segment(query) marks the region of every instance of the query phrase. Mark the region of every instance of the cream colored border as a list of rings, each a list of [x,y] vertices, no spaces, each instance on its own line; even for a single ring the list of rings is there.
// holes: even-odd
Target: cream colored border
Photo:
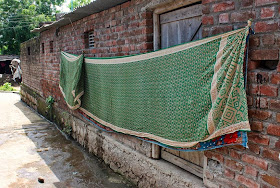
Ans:
[[[152,134],[148,133],[139,132],[126,129],[115,126],[112,124],[105,121],[104,121],[96,116],[95,116],[83,108],[81,106],[80,110],[82,111],[90,117],[92,118],[103,125],[108,127],[114,130],[115,131],[131,135],[137,136],[139,137],[152,139],[162,143],[170,146],[177,147],[188,148],[194,146],[200,142],[204,142],[225,134],[233,133],[239,130],[250,130],[250,126],[248,121],[238,123],[222,129],[215,132],[204,140],[193,142],[178,142],[166,139]]]
[[[75,110],[79,108],[81,105],[81,101],[80,99],[81,97],[84,93],[84,91],[83,91],[76,96],[75,93],[76,91],[74,90],[71,92],[74,98],[74,102],[78,102],[78,104],[74,106],[69,105],[65,99],[65,101],[67,105],[71,110]],[[67,61],[75,61],[79,59],[80,57],[81,59],[82,54],[78,56],[73,55],[65,52],[61,51],[61,53]],[[63,89],[59,83],[59,87],[61,91],[64,98],[66,99],[65,93],[64,93]]]
[[[201,45],[219,38],[225,38],[229,36],[230,35],[240,32],[246,28],[241,28],[243,29],[236,30],[220,35],[203,39],[201,40],[196,41],[180,45],[165,49],[154,52],[143,54],[133,56],[116,58],[95,58],[93,59],[85,58],[85,63],[100,64],[119,64],[135,62],[150,59],[167,55],[185,50],[191,48],[195,46]]]
[[[227,36],[225,37],[223,36],[220,43],[219,49],[216,56],[216,62],[214,66],[214,73],[211,85],[210,96],[211,94],[212,107],[208,115],[207,128],[210,135],[215,131],[215,129],[213,117],[213,106],[216,100],[218,94],[217,87],[217,78],[218,72],[219,72],[222,65],[222,58],[224,49],[227,43]]]
[[[61,53],[64,57],[65,58],[69,61],[75,61],[79,59],[82,55],[82,54],[78,56],[73,55],[62,51]]]
[[[75,90],[74,90],[70,93],[72,93],[73,97],[75,97],[74,102],[78,101],[77,102],[79,103],[74,106],[69,105],[66,100],[65,101],[67,105],[71,110],[75,110],[79,108],[81,105],[81,101],[80,99],[81,97],[84,93],[84,91],[83,91],[76,96],[75,95]],[[63,91],[63,89],[60,85],[59,83],[59,87],[62,94],[64,98],[66,99],[65,94]]]

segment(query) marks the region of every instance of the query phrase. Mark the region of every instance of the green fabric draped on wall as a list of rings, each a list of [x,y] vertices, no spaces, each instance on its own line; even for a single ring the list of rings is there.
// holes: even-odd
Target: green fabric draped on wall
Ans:
[[[67,103],[73,109],[78,108],[97,122],[115,131],[153,140],[168,146],[184,148],[191,148],[200,142],[204,142],[220,136],[238,131],[250,131],[246,95],[244,88],[243,68],[244,54],[249,28],[247,27],[238,30],[154,52],[138,55],[110,58],[84,58],[84,71],[81,64],[81,57],[61,52],[61,66],[60,85]],[[79,100],[81,96],[81,107]]]

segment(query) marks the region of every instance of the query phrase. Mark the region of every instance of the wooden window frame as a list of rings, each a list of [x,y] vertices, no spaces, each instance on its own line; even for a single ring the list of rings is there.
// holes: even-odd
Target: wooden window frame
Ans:
[[[153,22],[154,46],[154,50],[159,50],[161,47],[161,39],[160,20],[160,16],[161,14],[176,10],[177,9],[196,3],[201,2],[201,0],[175,0],[173,2],[161,5],[154,9],[153,14]],[[188,160],[181,159],[178,157],[174,156],[173,160],[172,158],[171,160],[173,164],[179,166],[188,171],[202,178],[203,180],[203,175],[207,165],[207,158],[204,156],[203,158],[204,162],[202,170],[197,168],[197,167],[190,162],[186,161]],[[161,158],[161,154],[166,155],[172,155],[167,152],[163,151],[162,153],[161,148],[161,147],[155,144],[152,144],[152,151],[151,155],[153,159],[159,159]]]
[[[160,27],[160,14],[161,14],[178,9],[183,7],[189,5],[196,3],[201,2],[201,0],[176,0],[172,2],[167,4],[165,4],[160,6],[153,11],[153,21],[154,45],[154,50],[159,50],[161,45],[160,38],[161,40]]]

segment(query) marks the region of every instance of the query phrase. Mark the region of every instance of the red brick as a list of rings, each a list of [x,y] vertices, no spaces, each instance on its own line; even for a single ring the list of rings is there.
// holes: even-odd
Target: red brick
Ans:
[[[260,132],[263,131],[263,123],[260,121],[252,121],[254,122],[250,122],[251,128],[251,130]]]
[[[260,188],[260,184],[259,184],[255,181],[246,177],[242,175],[237,174],[235,180],[236,180],[242,184],[247,186],[249,188]]]
[[[259,144],[264,145],[268,145],[269,143],[269,137],[268,137],[264,135],[262,135],[258,133],[253,132],[249,132],[248,135],[248,139],[250,142]]]
[[[218,148],[213,151],[216,151],[224,154],[228,154],[229,153],[229,149],[226,147],[220,147],[222,148]]]
[[[145,43],[141,45],[141,48],[142,50],[151,49],[153,48],[153,43]]]
[[[280,125],[278,125],[270,124],[267,129],[267,133],[271,135],[278,136],[280,136]]]
[[[264,174],[261,175],[262,180],[270,184],[271,185],[275,186],[276,187],[280,187],[280,179],[276,177],[270,175]]]
[[[264,7],[266,8],[262,8],[261,11],[261,18],[263,19],[267,18],[271,18],[274,17],[275,13],[275,8],[273,7]]]
[[[208,5],[203,5],[202,9],[202,13],[205,14],[209,14],[210,12],[210,6]]]
[[[235,146],[230,146],[230,148],[237,150],[244,151],[242,150],[246,150],[246,148],[244,146],[238,145],[233,145]]]
[[[235,172],[226,168],[224,172],[224,175],[230,179],[234,179],[235,175]]]
[[[270,100],[270,109],[280,110],[280,100]]]
[[[250,39],[250,47],[254,46],[257,47],[260,45],[260,37],[255,35],[251,36],[250,35],[249,41]]]
[[[124,9],[129,7],[130,5],[130,1],[127,2],[122,4],[121,5],[121,9]]]
[[[279,50],[277,49],[260,49],[258,50],[251,50],[249,54],[249,58],[252,60],[278,60],[279,58]]]
[[[251,109],[249,111],[249,117],[255,118],[261,120],[265,120],[269,118],[270,116],[271,118],[271,113],[266,111],[259,110],[253,109],[255,110]]]
[[[260,22],[256,22],[255,27],[255,31],[256,33],[263,32],[269,32],[279,30],[279,24],[278,22],[270,21],[262,21]]]
[[[278,84],[279,86],[280,82],[280,74],[279,73],[277,74],[272,74],[271,81],[272,84]]]
[[[269,4],[277,3],[277,0],[256,0],[255,2],[256,6],[268,5]]]
[[[260,147],[257,145],[252,143],[248,143],[249,150],[254,153],[256,154],[260,154]]]
[[[212,27],[212,33],[210,34],[215,35],[227,32],[232,30],[233,28],[233,26],[231,25],[227,25],[229,26],[216,26]]]
[[[242,0],[241,2],[241,6],[244,7],[248,7],[253,5],[253,0]]]
[[[266,160],[259,158],[257,158],[257,157],[246,154],[245,153],[242,157],[242,161],[246,162],[253,165],[257,166],[262,169],[265,170],[269,169],[268,168],[268,162]]]
[[[278,139],[278,140],[275,144],[275,148],[278,149],[280,149],[280,139]]]
[[[230,157],[237,159],[240,159],[241,158],[241,154],[235,150],[231,149],[230,150]]]
[[[255,12],[253,11],[245,11],[243,12],[233,12],[231,15],[231,21],[234,22],[243,22],[247,21],[246,22],[251,18],[255,19],[253,18],[257,17],[255,16]]]
[[[275,38],[273,34],[269,34],[267,35],[263,35],[262,38],[262,44],[265,45],[273,45],[275,42]]]
[[[209,151],[206,151],[204,154],[206,157],[211,159],[219,161],[221,163],[223,163],[224,159],[223,155]]]
[[[212,6],[214,12],[220,12],[225,11],[232,10],[236,7],[235,6],[233,1],[225,1],[227,2],[223,2],[215,4]]]
[[[146,28],[148,27],[146,27],[142,29],[142,34],[149,34],[153,33],[153,28],[151,27]]]
[[[261,85],[260,88],[260,94],[262,95],[274,97],[278,96],[278,87],[276,86],[265,85]]]
[[[239,163],[236,161],[228,159],[225,159],[225,166],[229,167],[229,168],[234,170],[241,171],[243,169],[243,165],[240,163]]]
[[[207,4],[212,2],[216,2],[218,0],[202,0],[202,4]]]
[[[203,16],[202,19],[202,24],[205,25],[213,25],[214,24],[214,20],[213,16]]]
[[[255,61],[249,60],[248,65],[248,70],[254,70],[258,68],[259,68],[260,64],[260,61]]]
[[[263,157],[269,159],[273,160],[274,161],[280,161],[279,156],[280,158],[280,153],[276,151],[270,150],[272,149],[264,148],[262,154]]]
[[[153,17],[153,13],[151,12],[145,12],[141,14],[142,18],[147,19],[152,19]]]
[[[229,23],[229,14],[227,13],[222,13],[224,14],[220,14],[219,17],[219,23]]]
[[[258,173],[258,170],[257,169],[250,166],[245,166],[245,172],[244,170],[245,174],[250,175],[254,177],[257,177]]]
[[[280,122],[280,113],[277,113],[276,116],[276,120],[279,124]]]

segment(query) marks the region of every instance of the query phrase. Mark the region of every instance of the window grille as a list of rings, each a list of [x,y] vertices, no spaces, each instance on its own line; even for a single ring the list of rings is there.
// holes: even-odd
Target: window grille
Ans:
[[[88,32],[88,47],[91,48],[95,48],[94,34],[94,32],[92,31],[90,32]]]

